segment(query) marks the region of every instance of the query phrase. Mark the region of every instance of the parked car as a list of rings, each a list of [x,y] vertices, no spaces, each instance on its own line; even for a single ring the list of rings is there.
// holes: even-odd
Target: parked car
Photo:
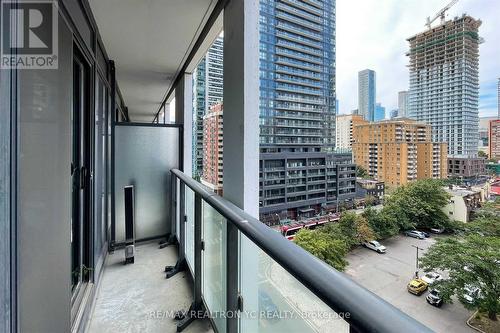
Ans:
[[[407,288],[408,292],[409,292],[415,295],[420,296],[428,288],[428,284],[421,279],[417,278],[415,279],[413,279],[408,283]]]
[[[413,237],[419,239],[425,239],[425,235],[421,232],[416,230],[408,230],[407,232],[406,230],[404,234],[409,237]]]
[[[481,288],[471,285],[466,285],[464,288],[464,292],[463,297],[467,303],[472,304],[478,299],[482,298]]]
[[[375,251],[379,253],[385,253],[386,251],[386,247],[382,245],[377,241],[375,240],[371,240],[373,241],[370,241],[363,243],[363,246]]]
[[[446,230],[443,228],[432,228],[431,227],[430,232],[437,234],[440,234],[444,232]]]
[[[443,303],[443,301],[439,294],[439,290],[435,289],[431,289],[426,297],[426,301],[431,305],[438,307],[442,307],[441,306]]]
[[[430,234],[428,232],[420,230],[416,230],[420,232],[424,235],[425,239],[426,238],[430,237]]]
[[[424,274],[421,279],[429,285],[431,285],[436,282],[439,281],[440,281],[444,278],[441,275],[435,272],[429,272]]]

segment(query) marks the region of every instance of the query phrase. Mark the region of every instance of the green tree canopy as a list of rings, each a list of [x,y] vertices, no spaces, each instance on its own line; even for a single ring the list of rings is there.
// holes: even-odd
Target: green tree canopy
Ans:
[[[363,167],[359,165],[356,165],[356,177],[365,178],[369,176],[367,170]]]
[[[420,259],[421,267],[426,271],[446,271],[449,277],[437,283],[436,287],[439,291],[444,301],[451,302],[451,296],[456,295],[460,301],[468,308],[478,309],[483,312],[487,313],[490,319],[496,320],[496,316],[500,311],[500,236],[483,236],[472,233],[464,236],[440,239],[429,249],[424,257]],[[466,301],[464,297],[466,287],[480,288],[480,296],[473,299],[472,303]]]
[[[363,242],[375,239],[375,234],[370,226],[368,222],[363,216],[350,212],[343,214],[340,219],[339,222],[340,231],[345,237],[350,247],[361,244]]]
[[[302,229],[295,235],[295,243],[311,253],[312,254],[338,270],[343,271],[348,263],[344,258],[348,251],[348,247],[344,240],[338,239],[321,229],[314,231],[307,229]]]
[[[449,227],[450,221],[446,214],[441,209],[448,203],[449,197],[445,190],[442,187],[440,181],[431,179],[425,179],[409,183],[396,189],[385,201],[385,205],[382,211],[384,216],[395,220],[401,230],[411,229],[417,227],[421,228],[444,227]]]
[[[363,212],[362,216],[367,220],[375,235],[375,239],[385,239],[396,235],[399,231],[398,225],[396,220],[393,215],[389,215],[383,210],[379,212],[372,208],[368,208]]]

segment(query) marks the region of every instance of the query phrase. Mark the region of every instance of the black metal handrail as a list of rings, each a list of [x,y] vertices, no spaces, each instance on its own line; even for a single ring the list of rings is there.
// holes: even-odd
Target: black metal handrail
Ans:
[[[241,232],[326,304],[335,312],[347,314],[344,318],[356,331],[362,332],[417,333],[433,332],[428,328],[381,298],[355,282],[344,274],[336,270],[311,254],[270,229],[258,220],[227,200],[214,193],[207,187],[177,169],[171,169],[173,174],[236,227]]]

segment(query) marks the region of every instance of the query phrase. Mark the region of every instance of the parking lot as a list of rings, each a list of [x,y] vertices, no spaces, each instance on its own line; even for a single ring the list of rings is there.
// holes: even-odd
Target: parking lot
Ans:
[[[397,236],[389,240],[380,242],[387,247],[387,253],[379,254],[371,250],[360,247],[351,251],[347,257],[349,264],[346,273],[359,283],[368,289],[437,332],[476,332],[465,324],[472,312],[466,309],[457,300],[452,304],[444,304],[440,309],[428,304],[425,299],[427,292],[418,297],[407,292],[406,285],[414,275],[416,267],[416,249],[411,245],[416,245],[424,250],[419,250],[419,255],[425,252],[427,248],[435,242],[434,236],[423,240],[401,236]]]

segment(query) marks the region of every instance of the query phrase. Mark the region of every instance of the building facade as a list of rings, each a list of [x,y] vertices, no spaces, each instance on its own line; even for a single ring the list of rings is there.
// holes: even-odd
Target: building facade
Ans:
[[[477,31],[482,22],[466,15],[462,15],[407,39],[410,48],[407,54],[409,61],[410,86],[408,101],[408,116],[432,125],[434,141],[448,143],[448,155],[460,157],[476,157],[478,150],[478,114],[479,92],[479,47],[480,39]]]
[[[348,114],[344,115],[338,115],[336,119],[336,147],[342,149],[351,149],[352,145],[352,132],[354,126],[362,123],[366,123],[366,122],[361,115],[351,115]]]
[[[386,108],[381,105],[381,103],[377,103],[375,108],[374,121],[380,121],[385,119]]]
[[[203,172],[203,138],[204,134],[203,125],[203,120],[205,115],[209,110],[211,106],[222,102],[223,98],[223,37],[217,37],[205,56],[200,62],[193,72],[193,130],[192,128],[193,137],[192,168],[194,177],[200,177]]]
[[[358,112],[363,116],[365,120],[370,121],[374,121],[376,102],[376,75],[375,71],[368,69],[358,72]]]
[[[352,146],[355,163],[365,168],[370,176],[387,184],[398,186],[417,179],[434,178],[446,178],[447,156],[445,143],[432,142],[431,137],[431,126],[405,118],[394,120],[388,120],[375,123],[366,123],[355,126],[353,132],[353,141]]]
[[[392,119],[397,118],[399,114],[399,110],[397,109],[393,109],[395,110],[391,110],[390,115],[390,119]]]
[[[473,178],[477,176],[485,174],[485,170],[486,159],[477,157],[473,158],[453,157],[448,157],[448,175],[451,177],[461,178],[465,179],[469,178]]]
[[[408,117],[408,92],[406,91],[401,91],[399,92],[398,93],[398,113],[400,117]]]
[[[498,92],[497,103],[498,111],[498,115],[497,115],[500,120],[500,77],[498,80],[498,86],[497,88]]]
[[[216,194],[223,195],[223,111],[223,104],[216,104],[211,106],[207,114],[203,118],[203,171],[201,177],[201,183],[211,188]]]
[[[445,188],[447,193],[450,195],[450,198],[447,205],[442,209],[445,214],[452,220],[459,221],[465,223],[469,222],[471,213],[474,209],[479,208],[482,201],[481,194],[480,190],[470,190],[463,188],[459,188],[452,186]]]
[[[498,120],[490,120],[489,125],[489,158],[491,159],[500,160],[500,119],[496,119]]]
[[[371,196],[375,198],[378,203],[383,200],[385,192],[385,185],[383,181],[380,181],[371,179],[367,179],[357,178],[356,183],[356,197],[359,199],[364,199]]]
[[[334,155],[336,104],[335,81],[335,4],[334,0],[316,1],[286,0],[260,0],[260,209],[261,216],[265,214],[284,213],[292,215],[307,214],[311,211],[317,212],[329,205],[335,205],[338,200],[347,200],[354,195],[355,187],[354,180],[355,170],[350,154]],[[346,181],[338,182],[337,164],[350,169],[349,173],[352,184]]]

